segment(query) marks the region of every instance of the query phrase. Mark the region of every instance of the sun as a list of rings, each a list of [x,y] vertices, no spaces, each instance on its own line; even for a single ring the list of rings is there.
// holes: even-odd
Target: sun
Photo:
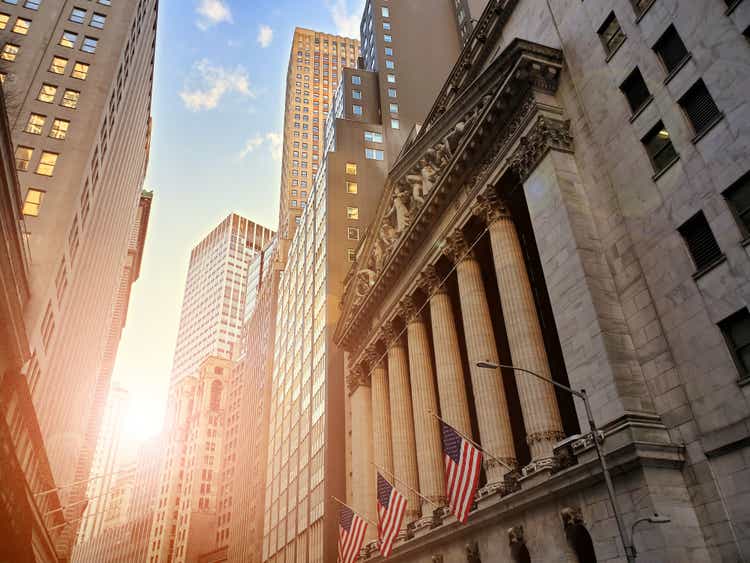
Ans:
[[[160,433],[163,427],[164,415],[164,405],[158,400],[154,398],[148,398],[141,396],[133,396],[130,400],[123,421],[123,436],[126,440],[134,442],[142,442]]]

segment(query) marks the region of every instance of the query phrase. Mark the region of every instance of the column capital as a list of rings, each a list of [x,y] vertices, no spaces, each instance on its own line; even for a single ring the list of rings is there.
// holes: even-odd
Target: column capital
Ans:
[[[385,343],[387,348],[403,346],[402,338],[400,338],[401,332],[393,319],[383,324],[382,331]]]
[[[509,165],[518,175],[522,183],[527,179],[550,150],[573,153],[573,141],[570,131],[570,120],[564,121],[540,115],[527,134],[520,139],[518,146],[513,154],[509,159]]]
[[[359,387],[370,387],[370,376],[368,371],[361,365],[351,367],[346,377],[346,383],[350,395],[354,393]]]
[[[461,230],[457,228],[446,240],[446,245],[443,252],[448,258],[456,264],[468,259],[474,259],[475,257],[473,252],[465,236]]]
[[[379,353],[375,345],[371,345],[366,348],[364,355],[364,357],[368,364],[371,371],[380,365],[384,360],[383,354]]]
[[[399,305],[399,312],[403,319],[406,323],[419,322],[423,321],[423,317],[420,308],[416,299],[413,295],[405,295],[402,299]]]
[[[447,292],[447,288],[435,265],[431,264],[426,267],[420,275],[418,283],[421,288],[429,295],[431,296],[435,294]]]
[[[487,225],[491,225],[498,220],[503,219],[512,220],[511,215],[505,203],[497,194],[494,189],[490,187],[483,193],[478,195],[476,203],[473,211],[474,215],[479,217],[486,222]]]

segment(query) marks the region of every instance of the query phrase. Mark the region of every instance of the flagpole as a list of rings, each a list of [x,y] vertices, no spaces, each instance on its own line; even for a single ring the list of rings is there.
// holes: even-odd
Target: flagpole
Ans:
[[[454,432],[460,436],[465,440],[477,448],[484,453],[486,457],[495,461],[505,468],[509,471],[514,471],[515,469],[506,463],[496,456],[492,454],[485,449],[466,435],[462,433],[452,425],[436,414],[431,411],[427,411],[427,415],[428,414],[434,417],[452,428]]]
[[[441,508],[442,506],[433,501],[426,497],[403,481],[399,479],[394,475],[390,472],[379,466],[373,462],[370,463],[379,470],[385,473],[396,481],[404,486],[412,492],[419,496],[423,500],[427,502],[437,508]]]
[[[358,515],[361,518],[370,524],[377,528],[377,524],[368,518],[364,516],[350,506],[331,494],[331,499],[332,499],[343,506],[348,508]]]

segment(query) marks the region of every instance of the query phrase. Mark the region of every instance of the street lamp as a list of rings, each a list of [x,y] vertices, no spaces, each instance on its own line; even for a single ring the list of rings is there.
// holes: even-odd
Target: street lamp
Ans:
[[[633,542],[631,546],[632,559],[635,560],[637,553],[634,540],[635,534],[635,530],[636,526],[644,522],[648,522],[654,524],[662,524],[671,522],[671,518],[667,516],[654,513],[654,516],[643,517],[638,519],[632,524],[631,529],[631,538],[633,538]]]
[[[610,502],[612,506],[619,533],[625,552],[628,563],[632,563],[636,561],[635,549],[630,540],[619,509],[610,472],[601,448],[600,437],[603,442],[603,436],[598,429],[594,420],[589,400],[585,389],[576,390],[530,370],[510,365],[500,364],[488,361],[479,361],[475,365],[480,368],[496,370],[501,369],[509,369],[531,375],[567,392],[583,401],[590,429],[597,455],[603,474]]]

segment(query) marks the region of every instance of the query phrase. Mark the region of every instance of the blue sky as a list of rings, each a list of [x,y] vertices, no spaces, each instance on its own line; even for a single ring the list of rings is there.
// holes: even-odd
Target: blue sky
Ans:
[[[130,390],[135,405],[128,429],[135,435],[147,435],[162,420],[190,248],[232,211],[275,229],[278,211],[280,167],[280,145],[283,116],[285,78],[294,26],[299,26],[356,37],[364,0],[160,0],[160,8],[153,109],[154,124],[150,164],[145,186],[155,192],[141,276],[133,288],[128,319],[117,358],[114,379]]]

